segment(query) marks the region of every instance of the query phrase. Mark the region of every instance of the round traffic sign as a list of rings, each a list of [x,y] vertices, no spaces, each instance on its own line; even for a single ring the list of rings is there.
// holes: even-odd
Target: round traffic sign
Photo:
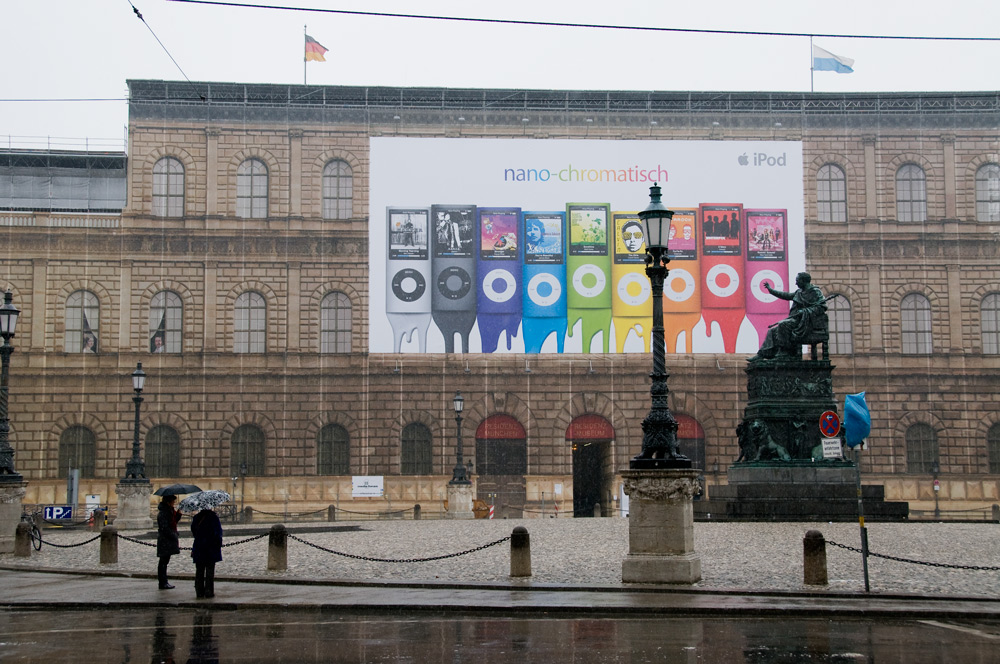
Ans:
[[[841,424],[840,419],[836,412],[832,411],[826,411],[820,416],[819,425],[821,433],[828,438],[836,436],[840,429]]]

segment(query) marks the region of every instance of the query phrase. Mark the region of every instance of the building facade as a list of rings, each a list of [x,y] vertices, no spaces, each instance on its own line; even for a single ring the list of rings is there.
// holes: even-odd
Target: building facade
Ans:
[[[371,352],[370,278],[381,266],[369,256],[372,227],[384,223],[385,209],[371,209],[372,141],[388,138],[632,141],[792,142],[801,144],[805,267],[826,294],[841,294],[829,304],[835,395],[866,391],[874,426],[861,464],[866,482],[885,483],[888,498],[926,509],[938,498],[955,509],[977,509],[998,501],[1000,478],[1000,94],[651,93],[373,88],[131,81],[124,206],[77,202],[66,209],[14,196],[25,165],[8,154],[1,277],[22,312],[12,360],[10,414],[17,469],[29,482],[27,503],[62,503],[68,468],[81,469],[81,492],[109,499],[131,453],[133,402],[129,376],[139,361],[148,375],[140,429],[147,472],[156,484],[180,479],[231,491],[258,509],[317,509],[330,503],[364,510],[440,506],[456,455],[455,391],[466,398],[461,424],[464,457],[471,460],[478,497],[508,516],[614,513],[621,495],[617,473],[641,447],[641,421],[649,407],[648,353]],[[683,449],[703,468],[709,493],[738,455],[735,431],[746,401],[746,352],[669,353],[671,408],[679,420]],[[386,493],[383,499],[352,499],[351,476],[384,476]],[[646,206],[647,183],[635,186],[634,210]]]

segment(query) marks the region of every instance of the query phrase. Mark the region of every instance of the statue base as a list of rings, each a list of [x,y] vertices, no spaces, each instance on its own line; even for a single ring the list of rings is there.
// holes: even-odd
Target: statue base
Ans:
[[[17,525],[19,524],[22,511],[22,500],[25,494],[27,482],[21,481],[0,481],[0,553],[10,553],[14,552],[15,537]]]
[[[118,497],[118,509],[116,518],[113,525],[119,530],[154,530],[154,523],[150,515],[151,511],[150,498],[152,491],[151,484],[147,482],[137,483],[129,483],[121,482],[116,485],[116,493]]]
[[[445,519],[474,519],[473,504],[473,488],[471,483],[461,484],[453,484],[449,483],[447,486],[447,497],[448,503],[447,510],[445,514]]]
[[[622,564],[622,581],[626,583],[667,583],[690,584],[701,580],[701,559],[694,551],[693,514],[692,502],[700,487],[698,477],[701,471],[696,469],[630,469],[622,471],[624,490],[630,499],[629,528],[629,551]]]

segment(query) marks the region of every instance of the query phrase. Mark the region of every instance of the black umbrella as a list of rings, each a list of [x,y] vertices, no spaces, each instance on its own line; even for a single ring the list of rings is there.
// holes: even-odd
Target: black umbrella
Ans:
[[[202,491],[200,488],[195,485],[178,483],[162,487],[156,490],[153,495],[162,496],[166,496],[196,493]]]

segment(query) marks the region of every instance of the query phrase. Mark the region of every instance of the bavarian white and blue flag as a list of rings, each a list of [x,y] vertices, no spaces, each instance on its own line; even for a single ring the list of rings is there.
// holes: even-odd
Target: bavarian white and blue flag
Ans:
[[[839,73],[853,73],[853,65],[855,61],[853,59],[836,55],[814,44],[812,47],[813,55],[813,71],[833,71]]]

